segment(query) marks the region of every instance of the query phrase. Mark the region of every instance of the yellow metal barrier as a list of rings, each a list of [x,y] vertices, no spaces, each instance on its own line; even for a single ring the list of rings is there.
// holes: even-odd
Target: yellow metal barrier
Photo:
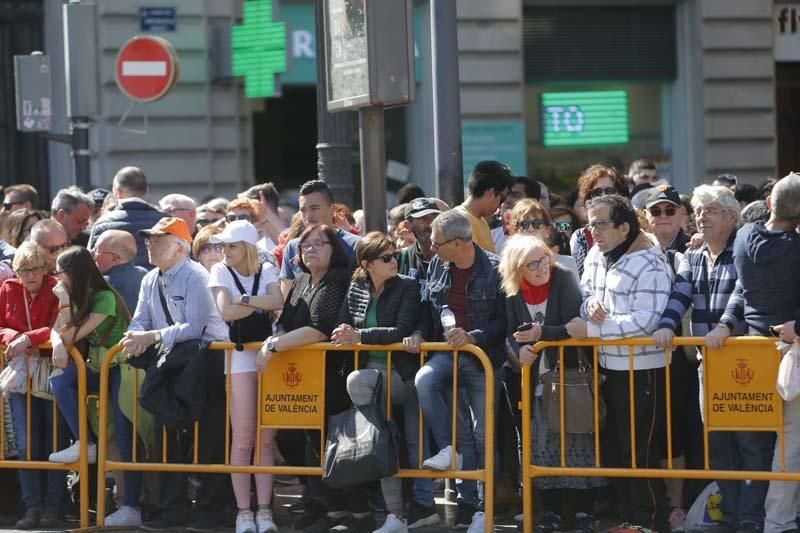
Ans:
[[[260,414],[255,447],[255,465],[230,465],[230,404],[231,374],[226,374],[226,405],[225,464],[198,464],[197,452],[198,444],[198,421],[194,425],[194,456],[191,464],[166,463],[166,441],[163,447],[162,462],[137,462],[136,457],[136,434],[138,410],[138,399],[134,398],[133,421],[133,453],[131,462],[113,461],[107,459],[107,436],[109,368],[111,361],[121,350],[118,346],[107,352],[100,369],[100,382],[98,459],[97,527],[103,527],[105,515],[105,475],[107,471],[147,471],[216,474],[234,473],[321,476],[324,462],[324,416],[318,426],[295,425],[289,426],[265,425]],[[483,469],[466,471],[455,469],[456,429],[457,418],[456,409],[452,409],[452,444],[454,449],[452,469],[446,471],[434,471],[419,469],[401,469],[396,475],[403,478],[447,478],[483,481],[485,485],[484,500],[486,531],[493,531],[494,492],[494,371],[491,361],[481,349],[472,345],[460,346],[457,351],[447,343],[422,343],[420,358],[421,365],[428,352],[443,351],[452,353],[456,370],[459,356],[466,354],[477,358],[485,372],[485,456]],[[289,466],[260,466],[261,433],[263,429],[319,429],[322,436],[320,466],[293,467]],[[355,352],[355,368],[358,368],[358,354],[362,351],[387,351],[387,368],[391,368],[391,351],[403,351],[403,344],[337,346],[327,343],[319,343],[306,346],[291,351],[276,353],[267,365],[268,369],[276,359],[287,357],[296,352],[321,352],[324,370],[325,353],[331,351]],[[235,344],[228,342],[213,342],[209,349],[224,350],[228,369]],[[385,379],[387,417],[391,418],[391,379]],[[418,437],[420,442],[418,464],[422,465],[423,417],[420,411]],[[458,374],[455,370],[452,384],[453,406],[457,405]],[[263,375],[258,382],[258,402],[264,404]],[[245,350],[257,350],[262,346],[259,342],[245,344]],[[137,382],[133,389],[135,395],[138,388]],[[258,413],[264,413],[260,404]],[[320,393],[324,397],[324,387]]]
[[[76,471],[80,474],[80,523],[82,528],[89,527],[89,496],[88,471],[88,455],[87,446],[88,440],[86,375],[84,361],[82,355],[73,347],[68,351],[74,363],[78,368],[78,406],[80,453],[78,462],[69,463],[55,463],[45,460],[31,460],[31,383],[31,377],[27,377],[26,408],[27,419],[26,424],[26,460],[6,460],[5,455],[5,402],[10,400],[4,397],[0,400],[0,443],[0,468],[7,469],[30,470],[53,470]],[[57,451],[57,425],[58,415],[56,403],[53,399],[52,404],[53,413],[52,444],[53,453]],[[5,369],[6,361],[5,346],[0,346],[1,353],[0,360],[1,366]],[[37,346],[41,349],[52,349],[49,342]]]
[[[670,378],[670,349],[665,350],[666,420],[667,468],[640,468],[636,467],[634,419],[634,347],[655,345],[651,337],[615,340],[592,339],[539,342],[533,347],[536,353],[552,347],[559,348],[560,390],[564,391],[564,348],[569,347],[587,347],[593,349],[593,376],[594,390],[598,390],[598,347],[628,347],[630,399],[631,468],[617,468],[601,467],[598,394],[594,396],[594,419],[595,467],[567,467],[566,459],[564,394],[560,395],[561,439],[560,466],[551,467],[531,464],[531,394],[530,367],[526,365],[522,370],[522,456],[524,532],[529,533],[533,530],[533,478],[558,476],[687,479],[800,481],[800,472],[785,472],[782,400],[774,389],[780,357],[775,345],[776,339],[764,337],[729,337],[722,349],[706,349],[703,337],[674,337],[672,347],[695,346],[701,349],[703,361],[704,469],[674,469],[672,463],[672,424]],[[781,468],[779,472],[757,471],[712,470],[709,466],[708,434],[712,431],[768,431],[777,433]],[[753,387],[760,392],[754,393],[752,403],[740,404],[724,403],[729,396],[723,390],[728,379],[738,387]],[[741,422],[747,413],[754,415],[749,423]],[[675,357],[684,357],[681,352]]]

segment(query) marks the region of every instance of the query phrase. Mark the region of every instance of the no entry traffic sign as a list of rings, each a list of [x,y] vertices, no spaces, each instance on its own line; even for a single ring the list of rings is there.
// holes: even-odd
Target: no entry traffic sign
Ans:
[[[161,99],[173,89],[178,77],[178,58],[174,48],[169,41],[161,37],[155,36],[136,36],[125,43],[117,54],[115,71],[117,84],[122,92],[131,99],[140,102],[149,102]]]

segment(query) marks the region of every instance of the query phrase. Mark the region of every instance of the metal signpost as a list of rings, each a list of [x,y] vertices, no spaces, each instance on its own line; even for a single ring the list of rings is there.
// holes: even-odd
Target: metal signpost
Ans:
[[[413,103],[415,80],[412,29],[412,0],[324,0],[325,54],[328,110],[332,112],[358,109],[359,115],[362,184],[362,205],[368,230],[386,231],[386,195],[385,168],[384,106]]]

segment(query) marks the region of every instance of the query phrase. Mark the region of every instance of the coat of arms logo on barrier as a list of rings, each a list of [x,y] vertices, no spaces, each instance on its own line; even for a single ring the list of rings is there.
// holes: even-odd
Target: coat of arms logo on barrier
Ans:
[[[743,386],[749,384],[753,380],[755,373],[753,369],[749,368],[747,359],[743,358],[737,359],[736,368],[731,370],[731,375],[735,382]]]
[[[288,387],[293,388],[299,385],[302,380],[303,374],[297,371],[297,364],[293,362],[289,362],[287,366],[287,371],[282,374],[283,380]]]

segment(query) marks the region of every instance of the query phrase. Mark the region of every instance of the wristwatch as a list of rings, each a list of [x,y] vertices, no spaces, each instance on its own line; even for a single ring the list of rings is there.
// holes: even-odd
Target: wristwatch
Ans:
[[[274,337],[270,337],[267,341],[267,345],[266,346],[268,351],[275,353],[277,352],[277,339],[279,338],[272,336]]]
[[[242,295],[241,294],[240,300],[242,305],[249,305],[250,300],[250,296],[246,294]]]
[[[730,332],[732,328],[731,327],[728,323],[719,322],[717,326],[719,328],[725,329],[729,331]]]
[[[154,335],[155,343],[158,344],[162,342],[162,335],[160,331],[156,330],[154,330]]]

